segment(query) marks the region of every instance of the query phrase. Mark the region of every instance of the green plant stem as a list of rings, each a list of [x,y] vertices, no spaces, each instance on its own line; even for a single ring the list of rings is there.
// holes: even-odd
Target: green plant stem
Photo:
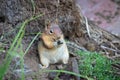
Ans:
[[[39,35],[42,33],[38,32],[37,34],[33,39],[27,48],[24,53],[24,57],[25,55],[28,51],[35,40],[38,36]]]
[[[57,72],[70,74],[76,76],[84,78],[88,80],[93,80],[95,79],[82,75],[72,72],[64,70],[40,70],[39,73],[44,72]]]
[[[42,33],[38,32],[37,34],[33,39],[25,51],[23,55],[18,63],[23,59],[25,55],[28,51],[32,45],[35,40],[38,36],[39,35]]]
[[[23,31],[27,23],[29,23],[29,22],[34,20],[44,15],[45,14],[40,14],[38,15],[34,17],[34,16],[29,19],[28,19],[23,22],[19,31],[12,44],[10,47],[10,48],[7,53],[4,64],[3,63],[0,67],[0,80],[2,80],[4,75],[7,71],[11,62],[13,58],[14,57],[9,54],[13,54],[12,53],[16,47],[17,47],[20,45],[20,42],[18,44],[17,41],[21,41],[22,40],[19,40],[23,38],[20,38],[21,33],[23,36]],[[15,45],[17,44],[17,46]]]
[[[25,80],[24,67],[24,59],[21,59],[21,70],[22,68],[21,76],[21,80]],[[20,54],[23,55],[24,53],[22,47],[22,43],[20,46],[21,50],[20,48]],[[22,58],[21,56],[20,58]]]
[[[34,0],[31,0],[32,5],[33,13],[35,13],[35,4]]]

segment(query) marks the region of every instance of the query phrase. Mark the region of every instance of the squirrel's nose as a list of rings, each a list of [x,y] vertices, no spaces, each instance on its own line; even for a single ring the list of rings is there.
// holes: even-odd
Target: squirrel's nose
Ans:
[[[58,45],[63,44],[63,42],[59,40],[57,42]]]

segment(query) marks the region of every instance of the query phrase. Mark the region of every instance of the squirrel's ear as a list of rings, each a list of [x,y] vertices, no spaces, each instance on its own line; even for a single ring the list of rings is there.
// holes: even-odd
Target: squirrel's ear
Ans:
[[[49,20],[47,21],[45,21],[45,30],[49,29],[51,24]]]
[[[46,31],[50,28],[49,27],[47,24],[45,27],[45,31]]]
[[[45,22],[45,26],[47,26],[51,24],[50,20],[46,20]]]
[[[58,24],[58,19],[55,19],[54,23],[57,24]]]

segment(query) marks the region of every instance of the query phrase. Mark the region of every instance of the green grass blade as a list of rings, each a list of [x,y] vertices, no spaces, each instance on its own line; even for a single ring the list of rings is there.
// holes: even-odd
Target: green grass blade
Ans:
[[[18,63],[20,63],[22,59],[23,59],[25,55],[28,51],[37,37],[42,33],[38,32],[37,34],[30,43],[26,50],[25,51],[22,57]]]
[[[37,34],[33,39],[25,51],[24,55],[27,53],[33,43],[38,36],[38,35],[42,34],[40,32],[38,33]]]
[[[21,57],[21,63],[20,61],[21,65],[22,66],[20,66],[22,70],[21,75],[21,80],[25,80],[25,76],[24,69],[24,58],[23,60],[21,55],[20,59]],[[19,50],[21,50],[20,53],[22,56],[24,53],[22,47],[22,43],[20,46],[21,49]]]
[[[33,12],[35,13],[35,4],[34,0],[31,0]]]
[[[86,76],[75,73],[70,71],[62,70],[40,70],[39,73],[46,72],[57,72],[70,74],[76,76],[84,78],[88,80],[94,80],[94,79]]]
[[[19,31],[18,34],[16,36],[11,46],[10,46],[10,49],[8,51],[3,65],[3,64],[0,66],[0,80],[2,80],[4,75],[7,71],[11,62],[13,58],[13,56],[9,55],[12,54],[12,52],[14,51],[15,48],[17,48],[20,44],[22,38],[20,38],[21,36],[25,35],[23,34],[23,31],[27,23],[29,23],[30,21],[34,20],[44,15],[43,14],[40,14],[34,17],[31,17],[31,18],[24,21],[21,26],[20,30]],[[18,45],[16,46],[16,44]],[[22,35],[21,35],[22,34]],[[19,42],[18,41],[19,41]],[[17,43],[18,42],[18,43]],[[17,52],[16,53],[17,53]]]

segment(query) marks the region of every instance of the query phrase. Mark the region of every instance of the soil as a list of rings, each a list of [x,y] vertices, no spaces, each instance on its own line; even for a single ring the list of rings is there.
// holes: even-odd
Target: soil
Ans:
[[[35,7],[35,11],[32,6],[33,6],[30,0],[9,0],[11,1],[5,0],[1,0],[0,3],[0,47],[2,47],[5,51],[0,52],[0,64],[3,64],[3,61],[5,57],[7,50],[9,49],[12,42],[17,33],[20,28],[20,24],[32,16],[39,15],[37,14],[42,13],[46,14],[44,15],[38,19],[27,24],[25,31],[25,35],[22,41],[23,49],[24,50],[26,49],[34,37],[36,33],[41,32],[43,31],[45,24],[46,21],[48,20],[52,21],[56,19],[56,17],[59,21],[60,28],[61,28],[64,34],[65,38],[66,39],[73,42],[79,46],[88,50],[89,51],[98,51],[96,52],[102,51],[105,56],[106,54],[109,58],[114,59],[118,58],[118,55],[120,55],[120,37],[113,35],[112,34],[97,27],[94,23],[89,20],[88,19],[89,22],[91,37],[89,37],[86,28],[86,23],[85,19],[82,15],[78,6],[77,7],[74,0],[48,0],[34,0]],[[33,75],[32,74],[41,70],[39,66],[40,63],[39,60],[37,48],[37,43],[39,39],[39,36],[32,45],[28,52],[25,56],[24,59],[24,66],[26,70],[25,74],[25,76],[26,80],[36,80],[34,79],[41,80],[51,80],[56,77],[56,73],[44,73]],[[20,73],[16,71],[17,72],[14,72],[12,66],[16,64],[18,62],[19,58],[14,58],[11,64],[10,68],[4,78],[4,80],[12,79],[17,80],[20,78]],[[68,65],[62,65],[68,68],[63,68],[66,70],[72,71],[76,73],[80,73],[78,72],[77,63],[78,57],[76,56],[71,55]],[[78,77],[63,73],[61,73],[58,78],[61,80],[80,80],[80,78]],[[56,64],[54,65],[49,65],[51,66],[47,69],[49,70],[54,69],[60,69],[57,67],[61,65]],[[32,70],[30,71],[26,72],[28,71],[27,70]],[[16,69],[17,70],[20,68]]]

